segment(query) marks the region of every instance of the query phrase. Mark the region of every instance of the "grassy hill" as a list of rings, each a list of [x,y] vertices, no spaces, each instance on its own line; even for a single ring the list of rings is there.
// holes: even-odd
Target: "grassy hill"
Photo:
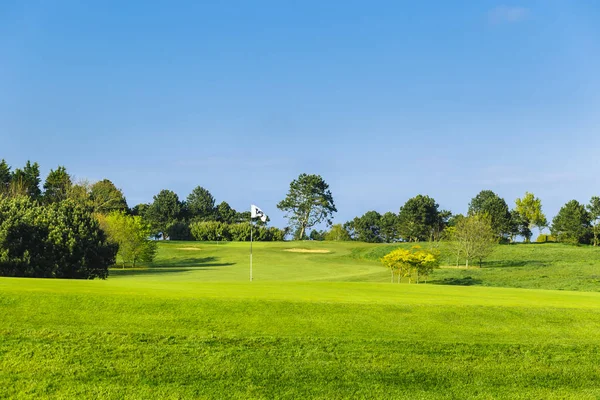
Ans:
[[[566,290],[600,291],[600,249],[587,246],[581,247],[559,244],[500,245],[481,268],[440,268],[431,277],[431,283],[452,285],[509,287]],[[411,247],[406,244],[399,245],[373,244],[350,242],[311,242],[254,243],[254,278],[258,281],[320,281],[389,282],[390,274],[377,260],[396,247]],[[236,242],[222,243],[168,242],[160,244],[157,260],[152,265],[135,270],[124,270],[114,269],[111,273],[111,279],[139,279],[164,281],[247,281],[249,277],[249,244]],[[442,267],[454,267],[456,261],[442,244]],[[421,244],[424,248],[429,244]]]
[[[598,269],[596,249],[567,247],[558,245],[502,246],[482,270],[439,270],[433,277],[439,284],[467,273],[480,281],[471,286],[390,284],[388,274],[376,260],[389,246],[351,243],[262,243],[255,245],[255,283],[248,282],[248,244],[174,243],[161,243],[158,261],[137,271],[115,269],[107,281],[78,281],[2,278],[0,282],[0,398],[466,398],[600,398],[600,295],[589,281],[587,292],[485,287],[509,282],[517,270],[529,278],[514,279],[513,286],[535,281],[542,269],[549,282],[561,282],[561,265],[569,269],[564,280],[576,284]],[[321,252],[284,251],[296,248]]]

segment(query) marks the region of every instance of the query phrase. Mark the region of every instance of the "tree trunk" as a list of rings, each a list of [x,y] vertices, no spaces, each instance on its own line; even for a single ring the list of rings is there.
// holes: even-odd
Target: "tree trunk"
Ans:
[[[391,271],[391,283],[394,283],[394,272],[392,268]]]
[[[469,266],[469,258],[467,258],[466,261],[466,268],[470,267]]]

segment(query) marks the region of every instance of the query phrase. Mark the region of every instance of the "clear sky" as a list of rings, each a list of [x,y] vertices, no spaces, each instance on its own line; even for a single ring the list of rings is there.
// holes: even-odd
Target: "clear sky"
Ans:
[[[433,196],[443,208],[464,213],[471,198],[484,188],[494,190],[512,205],[527,189],[541,198],[549,220],[570,198],[585,202],[599,193],[600,149],[600,3],[593,1],[309,1],[47,1],[5,0],[0,3],[0,157],[19,168],[29,159],[40,162],[44,177],[50,169],[63,164],[76,178],[109,179],[124,190],[130,206],[149,201],[162,189],[172,189],[183,199],[198,184],[210,190],[218,202],[225,200],[240,211],[256,203],[281,227],[284,216],[274,207],[286,194],[290,181],[303,172],[321,174],[330,186],[339,211],[334,220],[341,223],[369,210],[396,211],[409,198],[419,193]]]

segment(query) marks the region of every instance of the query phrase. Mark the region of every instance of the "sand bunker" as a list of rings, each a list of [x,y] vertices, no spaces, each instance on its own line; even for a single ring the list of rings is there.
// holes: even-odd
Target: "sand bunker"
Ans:
[[[283,251],[298,253],[316,253],[323,254],[332,252],[330,250],[314,249],[306,249],[296,248],[293,248],[289,249],[284,249]]]
[[[177,250],[190,251],[198,251],[202,250],[200,248],[192,247],[181,247],[177,248]]]

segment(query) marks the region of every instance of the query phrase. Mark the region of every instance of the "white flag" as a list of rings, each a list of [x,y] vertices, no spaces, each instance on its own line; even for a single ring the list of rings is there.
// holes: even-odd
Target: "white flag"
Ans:
[[[261,209],[254,205],[251,205],[251,219],[260,218],[262,222],[266,222],[267,218],[267,217]]]

